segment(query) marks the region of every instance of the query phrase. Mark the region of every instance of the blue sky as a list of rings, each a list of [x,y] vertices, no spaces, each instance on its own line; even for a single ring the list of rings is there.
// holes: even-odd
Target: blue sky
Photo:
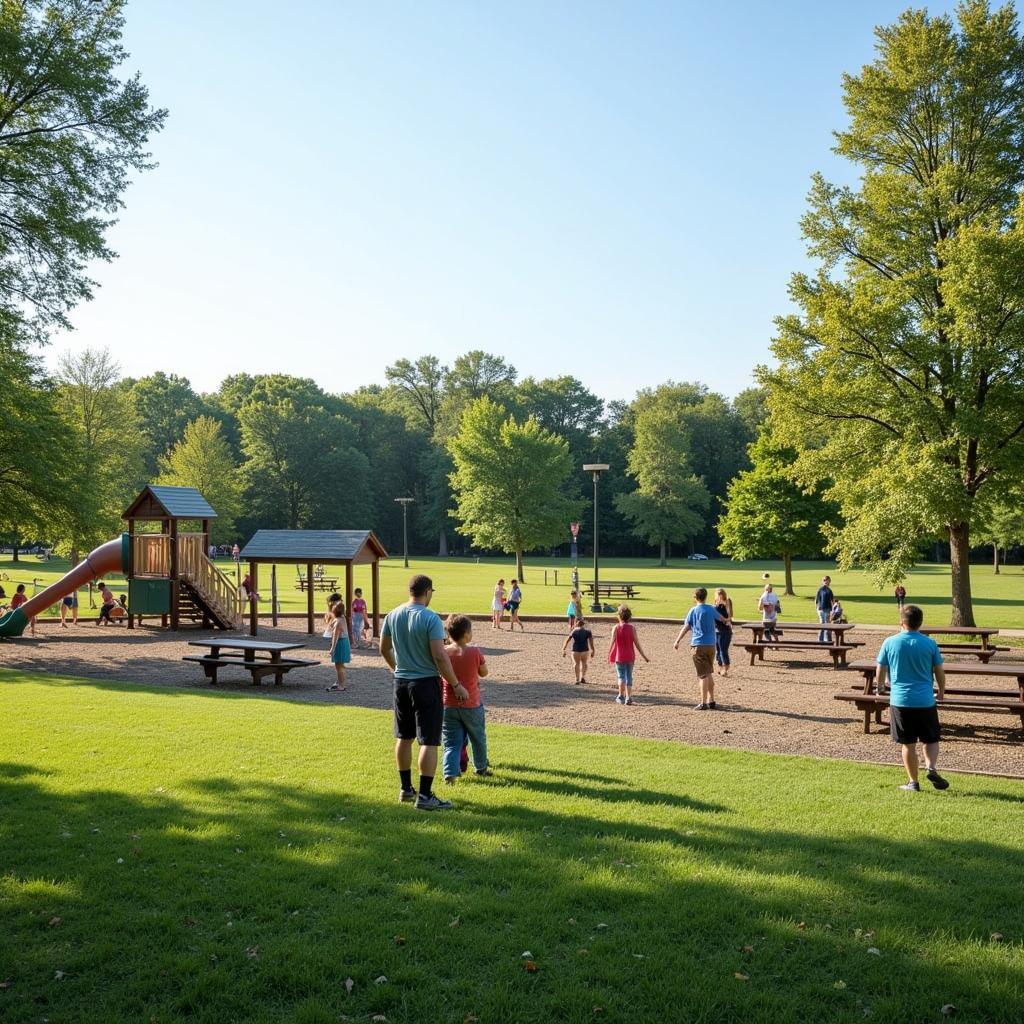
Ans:
[[[872,59],[875,24],[891,22],[906,5],[868,0],[857,4],[773,3],[378,2],[139,0],[129,6],[126,43],[155,103],[170,108],[168,125],[151,146],[159,167],[134,183],[110,239],[121,258],[96,270],[97,297],[73,313],[74,333],[55,338],[48,359],[68,347],[108,346],[130,376],[162,370],[182,373],[205,391],[230,372],[286,372],[309,377],[337,392],[380,381],[394,359],[431,353],[446,361],[473,347],[504,355],[525,376],[576,375],[603,398],[623,398],[666,379],[698,380],[730,396],[751,383],[751,367],[766,359],[773,317],[787,309],[786,280],[805,263],[798,224],[812,171],[847,175],[830,154],[831,132],[842,124],[841,75]]]

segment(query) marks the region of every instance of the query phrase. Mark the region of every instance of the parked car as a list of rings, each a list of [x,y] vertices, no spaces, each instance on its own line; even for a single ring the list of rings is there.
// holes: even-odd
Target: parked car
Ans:
[[[709,560],[707,556],[703,554],[699,553],[693,553],[688,556],[688,560],[695,560],[700,561]]]

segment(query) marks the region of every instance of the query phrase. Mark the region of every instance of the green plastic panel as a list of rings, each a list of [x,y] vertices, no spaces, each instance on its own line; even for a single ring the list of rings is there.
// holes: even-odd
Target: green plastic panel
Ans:
[[[171,609],[171,584],[169,580],[159,579],[130,579],[129,584],[129,607],[132,614],[137,615],[169,614]]]

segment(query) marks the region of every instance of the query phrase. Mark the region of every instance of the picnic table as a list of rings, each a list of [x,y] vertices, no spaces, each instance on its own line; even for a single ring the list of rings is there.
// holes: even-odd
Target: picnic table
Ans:
[[[339,577],[332,577],[318,576],[314,575],[312,585],[314,591],[336,591],[338,587]],[[305,576],[299,576],[294,586],[304,592],[309,588],[309,579]]]
[[[251,673],[253,685],[258,685],[264,676],[273,675],[276,686],[281,685],[285,674],[295,668],[313,666],[318,662],[281,657],[286,652],[303,648],[305,644],[297,642],[286,643],[246,638],[234,639],[217,638],[212,640],[191,640],[187,645],[209,649],[206,655],[185,655],[182,660],[199,663],[211,683],[216,685],[218,669],[228,667],[240,667]]]
[[[623,596],[630,600],[639,593],[639,584],[634,582],[614,581],[605,581],[598,584],[599,593],[594,596],[603,597]],[[584,594],[594,595],[595,590],[593,581],[582,585]]]
[[[943,627],[924,627],[919,630],[922,634],[933,636],[962,636],[979,638],[980,643],[962,643],[938,642],[940,652],[968,654],[978,657],[986,665],[996,653],[1008,651],[1010,647],[1000,647],[990,644],[990,638],[999,634],[999,630],[995,628],[966,626],[947,626]]]
[[[1024,663],[1012,664],[997,664],[945,663],[944,668],[947,679],[944,699],[935,701],[938,706],[958,712],[1008,714],[1019,716],[1024,728]],[[874,714],[876,723],[880,724],[882,711],[889,705],[889,696],[877,693],[876,684],[877,664],[873,661],[859,661],[851,664],[849,669],[863,674],[864,682],[854,688],[861,692],[836,694],[835,699],[854,703],[864,716],[864,733],[870,732],[870,717]],[[1017,683],[1018,690],[969,687],[950,687],[949,676],[963,676],[1005,680],[1013,679]]]
[[[751,666],[758,660],[764,661],[764,652],[769,649],[784,650],[825,650],[832,657],[835,669],[846,665],[847,653],[864,644],[847,640],[846,633],[857,627],[850,623],[827,623],[775,622],[772,631],[784,634],[788,632],[817,634],[824,630],[833,634],[832,642],[821,642],[816,637],[812,640],[778,640],[764,641],[765,622],[757,620],[747,621],[734,621],[734,626],[751,629],[752,635],[751,642],[745,645],[745,650],[749,653]]]

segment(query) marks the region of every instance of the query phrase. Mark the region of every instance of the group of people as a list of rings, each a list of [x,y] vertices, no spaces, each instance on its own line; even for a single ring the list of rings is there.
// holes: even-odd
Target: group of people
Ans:
[[[506,610],[510,615],[510,629],[513,633],[517,624],[522,632],[526,630],[519,617],[519,608],[522,602],[522,589],[517,579],[512,579],[510,591],[506,592],[504,579],[500,578],[496,583],[493,593],[491,608],[492,616],[492,628],[501,630]]]

